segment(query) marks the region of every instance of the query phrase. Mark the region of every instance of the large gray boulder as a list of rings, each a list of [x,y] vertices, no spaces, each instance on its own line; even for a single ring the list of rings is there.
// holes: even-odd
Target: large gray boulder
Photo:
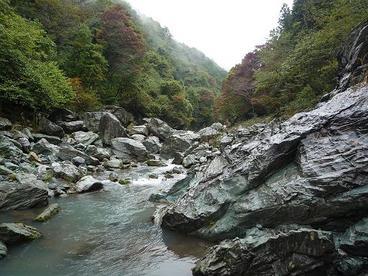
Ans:
[[[24,175],[17,175],[18,179],[17,181],[0,181],[0,210],[25,209],[35,207],[44,206],[48,204],[48,192],[44,183],[40,181],[33,175],[28,174]]]
[[[19,160],[23,158],[24,156],[23,152],[21,148],[21,145],[14,140],[5,136],[0,135],[0,157],[7,158],[13,160]]]
[[[44,139],[48,141],[50,143],[56,145],[58,145],[62,143],[62,141],[59,137],[53,136],[43,134],[35,133],[37,134],[33,134],[33,136],[35,140],[36,141],[40,141],[38,140]]]
[[[69,161],[63,161],[65,162],[58,163],[54,162],[51,166],[52,167],[53,175],[57,177],[65,180],[69,182],[77,182],[83,175],[74,164],[73,164]]]
[[[145,161],[147,158],[147,150],[143,144],[142,143],[132,139],[128,138],[116,138],[111,140],[112,148],[114,154],[118,157],[123,159],[130,160]]]
[[[224,241],[220,245],[213,247],[205,257],[198,262],[193,270],[193,276],[247,276],[270,275],[328,275],[324,272],[330,271],[331,275],[337,275],[333,260],[337,254],[334,245],[331,233],[310,229],[304,229],[285,231],[281,231],[261,230],[255,229],[244,239],[236,239],[229,241]]]
[[[83,158],[86,162],[87,165],[97,165],[100,163],[98,159],[95,158],[90,156],[87,154],[68,145],[64,145],[59,148],[59,152],[56,154],[58,158],[64,161],[72,161],[75,157],[79,157]]]
[[[83,118],[84,124],[88,130],[92,131],[93,132],[97,132],[99,131],[100,121],[103,115],[107,113],[108,112],[104,112],[100,111],[101,112],[87,112],[83,114]]]
[[[56,123],[61,127],[62,127],[65,132],[66,133],[70,134],[74,132],[81,131],[87,130],[86,129],[86,128],[83,121],[79,120],[81,121],[74,121],[66,122],[60,121]]]
[[[151,153],[155,154],[160,153],[162,146],[158,137],[154,136],[149,136],[142,142],[143,144],[146,148],[149,153]]]
[[[40,233],[33,227],[26,225],[22,223],[1,223],[0,226],[0,241],[1,241],[8,245],[16,244],[33,240],[37,239],[41,237],[41,233]]]
[[[163,144],[161,151],[162,156],[168,158],[174,158],[176,153],[180,152],[182,153],[189,149],[193,144],[195,141],[199,140],[199,135],[191,131],[187,131],[180,130],[173,132],[175,133],[167,137]]]
[[[99,135],[91,131],[87,132],[81,131],[76,131],[78,132],[74,132],[71,136],[76,142],[78,144],[82,144],[86,146],[88,146],[92,144],[99,139]]]
[[[105,113],[101,118],[99,127],[99,131],[102,142],[106,145],[111,145],[111,140],[118,137],[125,137],[127,136],[125,128],[121,125],[120,121],[118,120],[116,116],[110,113]]]
[[[176,131],[172,128],[165,122],[160,119],[156,118],[145,118],[144,120],[146,125],[148,129],[150,134],[158,137],[163,141],[164,141]]]
[[[111,153],[110,149],[106,148],[102,148],[92,145],[91,145],[87,147],[85,151],[88,155],[97,159],[100,161],[103,161],[104,159],[108,159],[111,157]]]
[[[32,146],[32,151],[36,153],[37,154],[49,155],[54,154],[54,155],[58,153],[59,149],[60,148],[56,145],[50,143],[45,139],[43,138],[40,140]]]
[[[105,106],[104,109],[104,111],[106,111],[112,114],[118,118],[118,119],[124,127],[128,127],[130,124],[134,122],[134,116],[123,108],[118,106]]]
[[[79,193],[83,193],[97,191],[102,189],[103,187],[103,186],[102,182],[98,180],[91,176],[86,176],[76,183],[76,191]]]
[[[138,134],[141,135],[147,136],[149,135],[149,131],[146,125],[140,125],[136,126],[133,126],[129,128],[128,129],[129,134],[132,135]]]
[[[11,130],[12,126],[12,123],[8,119],[0,117],[0,131],[6,131]]]
[[[47,119],[43,117],[42,117],[39,122],[39,131],[44,134],[51,136],[55,136],[61,138],[65,137],[65,133],[62,127],[59,126]]]

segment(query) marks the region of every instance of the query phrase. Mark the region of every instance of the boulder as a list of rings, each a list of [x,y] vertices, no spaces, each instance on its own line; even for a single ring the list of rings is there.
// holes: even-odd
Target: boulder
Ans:
[[[118,137],[125,137],[127,136],[125,128],[121,125],[120,121],[118,120],[116,116],[110,113],[105,113],[101,118],[99,128],[100,137],[101,137],[103,143],[107,145],[111,145],[111,140]]]
[[[146,125],[140,125],[136,126],[133,126],[129,128],[128,129],[129,134],[131,135],[138,134],[146,136],[148,136],[149,132],[149,131]]]
[[[99,135],[95,133],[90,131],[88,132],[80,131],[76,131],[78,132],[74,132],[71,136],[76,142],[78,144],[82,144],[86,146],[92,145],[93,143],[99,139]]]
[[[59,147],[53,144],[49,143],[46,139],[43,138],[40,140],[32,146],[32,151],[36,153],[37,154],[49,155],[53,154],[57,154],[59,150]]]
[[[69,122],[78,120],[78,118],[76,114],[72,111],[64,108],[59,108],[54,110],[53,110],[49,116],[48,119],[54,122],[64,121],[65,122]]]
[[[138,134],[134,134],[130,136],[130,138],[137,141],[142,142],[144,141],[146,137],[144,135]]]
[[[119,158],[130,160],[145,161],[147,157],[147,150],[143,144],[142,143],[129,138],[116,138],[111,140],[112,145],[112,149],[115,155]]]
[[[79,193],[83,193],[97,191],[102,189],[103,187],[103,186],[102,182],[98,180],[91,176],[86,176],[76,183],[76,191]]]
[[[30,226],[26,225],[22,223],[1,223],[0,226],[0,240],[6,244],[8,245],[17,244],[37,239],[41,237],[41,233],[40,233],[34,228]]]
[[[0,156],[11,160],[19,160],[23,157],[24,157],[23,151],[21,150],[21,146],[20,143],[18,148],[17,143],[17,142],[5,136],[1,136],[0,134]]]
[[[97,133],[99,131],[100,121],[103,115],[107,113],[105,112],[101,112],[101,111],[99,112],[85,112],[87,113],[83,114],[83,118],[84,124],[88,130],[92,131]]]
[[[198,133],[202,141],[208,141],[216,137],[223,131],[224,127],[222,124],[219,123],[215,123],[209,127],[204,128],[199,131]]]
[[[56,145],[58,145],[62,143],[62,141],[59,137],[47,135],[41,134],[36,133],[38,134],[33,134],[33,136],[35,140],[36,141],[40,141],[38,140],[44,139],[48,141],[50,143]]]
[[[75,182],[79,180],[82,176],[82,174],[75,165],[74,165],[69,161],[64,161],[66,162],[59,163],[53,162],[52,165],[53,175],[57,177],[65,180],[69,182]]]
[[[155,136],[149,136],[142,142],[143,144],[146,148],[149,153],[155,154],[160,153],[161,147],[162,149],[162,145],[160,142],[159,138]]]
[[[50,205],[40,214],[35,218],[34,217],[34,221],[43,222],[47,221],[57,214],[60,210],[60,209],[59,205],[55,203]]]
[[[86,162],[87,165],[97,165],[100,163],[98,159],[95,158],[90,156],[85,153],[70,146],[66,145],[62,146],[61,146],[58,153],[57,152],[57,157],[64,161],[72,161],[74,157],[79,157],[83,158]]]
[[[65,132],[66,133],[70,134],[78,131],[82,131],[86,130],[86,128],[84,124],[84,121],[74,121],[66,122],[60,121],[56,123],[61,127],[62,127]]]
[[[103,161],[105,159],[109,159],[111,155],[111,153],[109,149],[97,147],[93,145],[91,145],[87,147],[85,151],[87,154],[99,160],[99,161]]]
[[[0,210],[21,209],[25,209],[35,207],[44,206],[48,204],[48,192],[46,188],[46,184],[41,181],[37,180],[36,176],[28,174],[17,174],[17,181],[0,181]]]
[[[126,127],[132,123],[134,122],[134,118],[132,114],[127,111],[123,108],[118,106],[105,106],[104,109],[104,111],[106,111],[114,115],[121,122],[122,126]]]
[[[148,166],[155,167],[160,167],[165,166],[165,163],[163,161],[155,159],[149,159],[151,160],[147,160],[146,163]]]
[[[62,127],[59,126],[47,119],[43,117],[42,117],[39,122],[39,131],[44,134],[51,136],[55,136],[61,138],[65,137],[65,133]]]
[[[108,160],[104,162],[104,166],[109,169],[121,169],[123,167],[123,163],[122,160],[116,159],[110,159],[112,160]]]
[[[21,145],[24,152],[29,153],[31,146],[31,144],[27,138],[23,137],[22,137],[18,139],[18,141]]]
[[[331,233],[310,229],[300,229],[284,232],[255,230],[245,239],[237,239],[222,242],[221,244],[210,249],[209,253],[197,263],[193,271],[193,276],[247,276],[270,275],[327,275],[326,272],[330,271],[332,275],[337,275],[333,261],[337,253],[335,249]]]
[[[182,153],[189,149],[193,144],[193,143],[199,139],[199,135],[191,131],[175,131],[175,133],[168,137],[166,139],[163,144],[163,146],[161,150],[161,155],[166,158],[174,158],[176,153],[178,152],[182,152]]]
[[[143,120],[145,121],[145,122],[150,134],[158,137],[162,140],[164,141],[170,136],[174,133],[175,130],[172,128],[165,122],[157,118],[147,118]]]
[[[0,131],[8,131],[12,129],[12,123],[8,119],[0,117]]]

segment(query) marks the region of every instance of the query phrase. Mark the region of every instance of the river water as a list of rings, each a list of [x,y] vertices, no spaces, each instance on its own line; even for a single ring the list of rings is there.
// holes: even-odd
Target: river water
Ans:
[[[107,191],[71,196],[55,200],[62,209],[60,213],[46,223],[33,223],[31,219],[43,209],[37,209],[8,212],[0,215],[0,222],[22,222],[36,227],[44,235],[41,239],[25,244],[9,248],[8,256],[0,261],[0,275],[4,276],[31,275],[43,276],[70,275],[110,275],[137,276],[141,275],[160,276],[178,276],[191,275],[191,269],[197,259],[203,255],[208,245],[201,241],[163,230],[151,221],[156,206],[147,200],[152,193],[167,188],[183,176],[178,174],[174,179],[167,180],[162,175],[163,171],[172,169],[172,165],[164,168],[154,168],[142,167],[120,172],[125,177],[132,179],[132,183],[125,186],[116,184],[108,185]],[[159,179],[149,179],[151,173],[160,175]],[[108,176],[99,176],[102,180]]]

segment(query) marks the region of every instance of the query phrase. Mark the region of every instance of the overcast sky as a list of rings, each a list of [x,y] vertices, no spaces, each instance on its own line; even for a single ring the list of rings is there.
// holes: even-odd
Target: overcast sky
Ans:
[[[236,64],[240,63],[245,54],[254,49],[254,46],[259,45],[265,42],[271,30],[276,27],[281,7],[283,3],[291,4],[294,0],[184,0],[126,0],[134,8],[147,16],[151,17],[169,29],[175,39],[200,50],[219,64],[219,65],[228,70]]]

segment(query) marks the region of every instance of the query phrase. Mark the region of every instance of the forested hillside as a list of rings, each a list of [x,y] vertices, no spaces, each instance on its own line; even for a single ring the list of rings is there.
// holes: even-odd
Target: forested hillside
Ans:
[[[200,52],[174,41],[168,30],[151,19],[140,16],[124,2],[105,0],[0,0],[0,98],[3,103],[17,104],[43,112],[59,107],[66,107],[79,111],[92,110],[104,105],[116,104],[124,107],[138,117],[152,116],[159,117],[178,128],[197,127],[213,122],[212,110],[216,95],[220,93],[221,83],[227,73]]]
[[[267,43],[258,47],[252,52],[247,54],[241,63],[233,68],[224,82],[221,96],[216,101],[216,114],[219,119],[233,123],[256,117],[272,115],[289,116],[297,112],[310,108],[316,104],[323,94],[331,91],[336,85],[338,66],[337,58],[341,49],[341,44],[347,37],[352,29],[360,23],[368,19],[368,0],[295,0],[292,9],[285,5],[282,9],[278,27],[272,31]]]

